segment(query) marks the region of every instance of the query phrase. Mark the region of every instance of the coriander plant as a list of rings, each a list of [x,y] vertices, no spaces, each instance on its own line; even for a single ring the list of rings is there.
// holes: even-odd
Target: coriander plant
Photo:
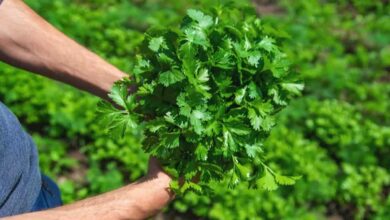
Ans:
[[[139,131],[142,135],[142,147],[148,153],[156,157],[165,165],[166,171],[176,178],[170,186],[176,193],[185,193],[188,189],[202,194],[207,188],[210,181],[227,181],[232,188],[241,182],[246,182],[250,188],[276,189],[278,184],[293,184],[297,178],[280,175],[265,164],[263,148],[263,144],[275,123],[275,114],[286,106],[290,98],[300,93],[304,85],[295,82],[296,74],[290,71],[288,58],[281,48],[281,40],[274,29],[263,25],[255,13],[247,9],[220,6],[211,10],[207,13],[198,10],[190,9],[179,27],[167,28],[152,28],[145,35],[144,43],[137,57],[137,63],[134,67],[133,79],[117,82],[109,95],[116,107],[107,102],[101,103],[100,110],[107,123],[107,128],[114,134],[125,134],[126,130]],[[135,81],[138,88],[135,92],[127,92]]]

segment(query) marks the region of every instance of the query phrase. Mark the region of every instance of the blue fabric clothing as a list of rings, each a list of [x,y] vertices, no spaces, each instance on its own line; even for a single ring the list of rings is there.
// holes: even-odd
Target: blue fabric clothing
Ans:
[[[32,211],[39,211],[51,208],[57,207],[62,205],[61,196],[60,191],[57,185],[48,177],[44,175],[42,175],[42,187],[38,197],[33,206],[31,210]]]
[[[41,175],[39,168],[37,149],[32,139],[23,129],[16,117],[0,102],[0,217],[14,215],[58,206],[60,199],[59,191],[56,185],[51,180],[46,177]]]
[[[41,176],[38,165],[38,157],[36,148],[30,136],[24,131],[16,117],[0,102],[0,217],[18,214],[30,211],[41,189]]]

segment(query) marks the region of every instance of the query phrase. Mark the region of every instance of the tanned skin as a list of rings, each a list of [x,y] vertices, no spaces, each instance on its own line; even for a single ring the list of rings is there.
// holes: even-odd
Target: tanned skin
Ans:
[[[21,0],[4,0],[0,7],[0,60],[15,66],[71,85],[82,90],[89,92],[105,99],[114,82],[128,76],[127,75],[63,34],[48,23],[38,15]],[[149,162],[149,171],[145,177],[134,183],[113,191],[57,208],[5,218],[11,220],[41,220],[62,219],[66,220],[89,219],[108,219],[112,220],[131,219],[144,219],[155,214],[173,199],[174,195],[169,190],[170,176],[165,173],[156,159],[151,158]]]

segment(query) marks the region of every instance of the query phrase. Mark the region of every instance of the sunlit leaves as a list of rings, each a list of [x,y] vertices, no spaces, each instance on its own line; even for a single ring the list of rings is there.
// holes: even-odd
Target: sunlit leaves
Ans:
[[[303,84],[295,83],[283,83],[281,84],[282,88],[291,93],[299,95],[304,88],[304,85]]]
[[[213,18],[210,16],[206,15],[202,12],[197,10],[191,9],[190,8],[187,12],[187,13],[189,17],[197,22],[200,28],[206,28],[212,25],[213,23]]]
[[[247,154],[250,158],[254,158],[259,155],[259,154],[263,152],[262,148],[262,144],[260,143],[255,143],[253,144],[247,144],[245,145],[245,149]]]
[[[266,36],[259,42],[258,46],[263,49],[267,51],[267,52],[271,52],[277,50],[277,46],[275,44],[275,40],[267,36]]]
[[[173,84],[182,80],[186,78],[185,77],[183,73],[182,73],[178,70],[168,70],[170,71],[166,71],[160,74],[159,78],[159,82],[165,86],[166,87],[167,87],[172,84]]]
[[[149,47],[152,51],[157,52],[158,52],[160,48],[162,48],[166,47],[164,38],[162,37],[155,37],[157,38],[152,38],[149,43]]]
[[[241,104],[242,101],[246,94],[246,92],[247,88],[245,87],[240,89],[235,93],[235,101],[237,104]]]
[[[260,129],[263,119],[261,116],[257,114],[256,110],[252,108],[249,108],[248,111],[248,117],[250,120],[250,122],[252,126],[255,130],[260,130]]]
[[[127,94],[128,92],[126,87],[123,87],[118,84],[115,84],[112,88],[111,92],[108,95],[114,103],[118,105],[123,108],[126,108],[126,104]]]
[[[207,183],[213,180],[222,180],[229,177],[231,188],[242,182],[247,182],[249,187],[270,190],[276,189],[278,184],[287,185],[292,184],[296,179],[278,175],[265,165],[263,143],[276,123],[275,114],[288,103],[289,99],[300,92],[304,86],[291,80],[288,59],[281,50],[279,39],[271,33],[266,32],[257,19],[252,19],[255,15],[239,17],[241,20],[232,21],[230,8],[224,8],[218,16],[192,9],[188,11],[179,29],[153,30],[148,32],[134,71],[139,90],[133,95],[128,95],[126,82],[115,86],[110,96],[114,103],[127,111],[110,109],[107,113],[115,121],[128,121],[141,127],[144,133],[143,148],[164,162],[168,170],[175,171],[175,175],[183,178],[181,184],[175,181],[170,186],[177,193],[183,193],[189,190],[199,193],[208,190]],[[199,177],[199,182],[191,182],[194,177]]]
[[[292,176],[293,177],[278,175],[280,174],[276,174],[275,177],[276,182],[280,184],[281,185],[291,185],[295,184],[295,183],[299,178],[300,180],[300,177]]]
[[[278,188],[277,182],[276,181],[274,177],[271,172],[267,169],[265,169],[264,176],[260,178],[257,182],[257,186],[265,190],[274,190]]]
[[[185,30],[184,29],[185,38],[186,36],[185,40],[189,42],[191,44],[195,44],[204,47],[209,47],[210,45],[210,44],[206,35],[204,32],[204,31],[197,29],[190,28]]]

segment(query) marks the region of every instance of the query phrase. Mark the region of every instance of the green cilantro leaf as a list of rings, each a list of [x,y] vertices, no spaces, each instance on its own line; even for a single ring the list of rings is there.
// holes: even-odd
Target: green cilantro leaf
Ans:
[[[131,132],[137,132],[144,151],[155,156],[164,163],[165,167],[176,178],[171,184],[171,189],[179,195],[191,191],[200,194],[210,191],[209,182],[227,180],[230,187],[246,183],[251,188],[258,188],[266,190],[274,190],[280,185],[289,185],[295,183],[296,177],[278,175],[266,165],[263,160],[266,156],[261,147],[276,124],[276,114],[287,105],[292,98],[300,94],[304,85],[290,81],[295,78],[290,71],[290,61],[282,50],[281,43],[283,39],[276,35],[276,30],[268,31],[252,12],[221,5],[218,10],[211,14],[200,10],[189,9],[181,25],[156,30],[152,29],[145,34],[144,42],[136,56],[137,62],[133,70],[138,89],[133,95],[128,93],[130,82],[122,81],[115,84],[109,96],[115,106],[103,101],[99,106],[99,112],[107,130],[113,135],[123,136]],[[193,177],[199,177],[199,182],[192,182]],[[179,185],[178,177],[182,178]]]
[[[188,11],[187,9],[187,13],[190,18],[198,22],[199,26],[202,28],[206,28],[212,25],[213,24],[213,20],[211,16],[206,15],[202,12],[197,10],[192,9],[189,9]]]
[[[166,87],[180,81],[185,79],[185,77],[183,73],[181,71],[177,70],[169,70],[171,71],[166,71],[160,74],[159,79],[159,83],[163,84]]]
[[[157,52],[158,52],[160,48],[166,48],[166,46],[165,41],[163,37],[154,37],[156,38],[152,38],[149,43],[149,47],[152,51]]]

